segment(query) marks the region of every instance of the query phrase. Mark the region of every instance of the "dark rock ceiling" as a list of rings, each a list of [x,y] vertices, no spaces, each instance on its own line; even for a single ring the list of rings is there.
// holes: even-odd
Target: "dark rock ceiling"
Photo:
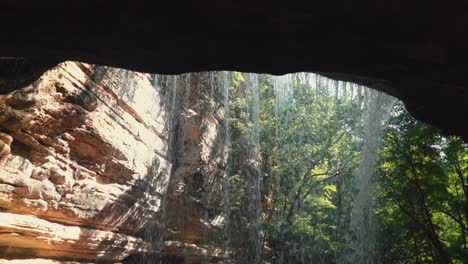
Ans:
[[[468,2],[460,0],[387,0],[271,1],[174,1],[121,1],[99,0],[66,1],[2,0],[0,5],[0,62],[0,89],[4,93],[30,83],[44,71],[65,60],[75,60],[154,73],[176,73],[211,70],[236,70],[277,74],[300,71],[316,72],[333,78],[360,83],[386,92],[400,98],[415,117],[442,129],[447,133],[459,135],[468,140],[468,70],[466,63],[468,56]]]

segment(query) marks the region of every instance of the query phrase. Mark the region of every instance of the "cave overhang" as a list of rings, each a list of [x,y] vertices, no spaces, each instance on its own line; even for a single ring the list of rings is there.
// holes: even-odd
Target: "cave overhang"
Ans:
[[[144,72],[173,74],[196,71],[227,70],[280,74],[302,71],[319,73],[335,79],[350,81],[383,91],[401,99],[416,118],[431,124],[450,134],[456,134],[468,140],[468,79],[466,63],[468,56],[468,33],[467,2],[463,1],[351,1],[295,1],[286,3],[277,1],[188,1],[183,3],[139,1],[49,1],[45,2],[29,1],[3,1],[0,5],[0,91],[6,93],[31,83],[45,71],[66,60],[74,60],[129,69]]]

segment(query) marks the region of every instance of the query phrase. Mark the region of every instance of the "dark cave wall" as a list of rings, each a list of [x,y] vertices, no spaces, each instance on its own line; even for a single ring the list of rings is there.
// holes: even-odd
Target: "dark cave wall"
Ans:
[[[9,0],[0,2],[0,56],[7,57],[0,60],[0,88],[4,93],[26,85],[34,80],[44,71],[65,60],[75,60],[130,69],[144,72],[175,73],[211,70],[235,70],[279,74],[298,71],[317,72],[333,78],[357,82],[384,91],[401,99],[415,117],[443,129],[446,133],[457,134],[468,140],[468,128],[466,121],[468,114],[468,77],[465,64],[468,58],[468,33],[467,1],[427,1],[366,1],[257,1],[187,1],[182,4],[169,2],[131,1],[90,1],[70,2],[50,1],[46,2]]]

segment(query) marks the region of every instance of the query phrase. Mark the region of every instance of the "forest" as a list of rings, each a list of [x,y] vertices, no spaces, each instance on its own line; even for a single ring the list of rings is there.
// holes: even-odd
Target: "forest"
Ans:
[[[241,263],[380,263],[468,263],[468,145],[459,138],[443,135],[436,129],[416,120],[408,114],[402,103],[387,95],[357,85],[332,80],[316,75],[302,73],[277,76],[224,72],[216,75],[222,87],[217,96],[222,98],[225,115],[225,142],[228,146],[224,190],[223,208],[226,218],[224,246],[232,249],[231,255]]]

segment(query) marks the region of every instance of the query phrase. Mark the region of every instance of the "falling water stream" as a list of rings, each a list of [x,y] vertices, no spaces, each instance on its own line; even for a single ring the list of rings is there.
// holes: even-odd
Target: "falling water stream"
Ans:
[[[368,89],[366,99],[365,97],[366,109],[364,112],[365,140],[361,150],[360,163],[355,177],[356,185],[359,191],[354,200],[352,211],[350,226],[350,234],[355,239],[350,239],[350,243],[354,246],[353,256],[348,256],[347,263],[376,263],[376,256],[374,256],[375,237],[372,236],[373,220],[373,203],[371,195],[373,190],[374,184],[372,179],[374,175],[379,144],[380,134],[382,126],[381,124],[391,111],[396,99],[379,92]]]
[[[199,167],[203,189],[196,189],[201,193],[191,195],[201,209],[199,222],[204,223],[201,237],[190,241],[204,248],[217,248],[221,252],[215,260],[224,263],[378,263],[373,255],[372,181],[381,126],[395,102],[394,98],[358,85],[328,79],[319,75],[303,73],[274,76],[228,72],[207,72],[180,76],[154,75],[155,88],[164,90],[164,103],[167,110],[167,133],[170,157],[173,166],[169,173],[172,182],[181,181],[164,197],[160,217],[159,232],[145,232],[146,236],[159,236],[146,240],[159,241],[160,246],[170,237],[183,236],[184,230],[172,230],[169,222],[171,208],[169,195],[177,195],[191,188],[183,178],[194,177],[180,172],[188,159],[184,151],[188,147],[178,145],[183,132],[181,128],[184,124],[183,117],[193,113],[191,118],[201,123],[204,116],[209,115],[216,120],[217,136],[212,147],[209,161],[202,162],[207,168]],[[341,157],[332,156],[338,149],[352,153]],[[200,263],[210,263],[214,261],[206,252]],[[349,203],[348,207],[342,205],[345,200]],[[160,263],[170,263],[159,258]],[[204,105],[203,100],[211,102]],[[285,244],[281,245],[282,237]]]

